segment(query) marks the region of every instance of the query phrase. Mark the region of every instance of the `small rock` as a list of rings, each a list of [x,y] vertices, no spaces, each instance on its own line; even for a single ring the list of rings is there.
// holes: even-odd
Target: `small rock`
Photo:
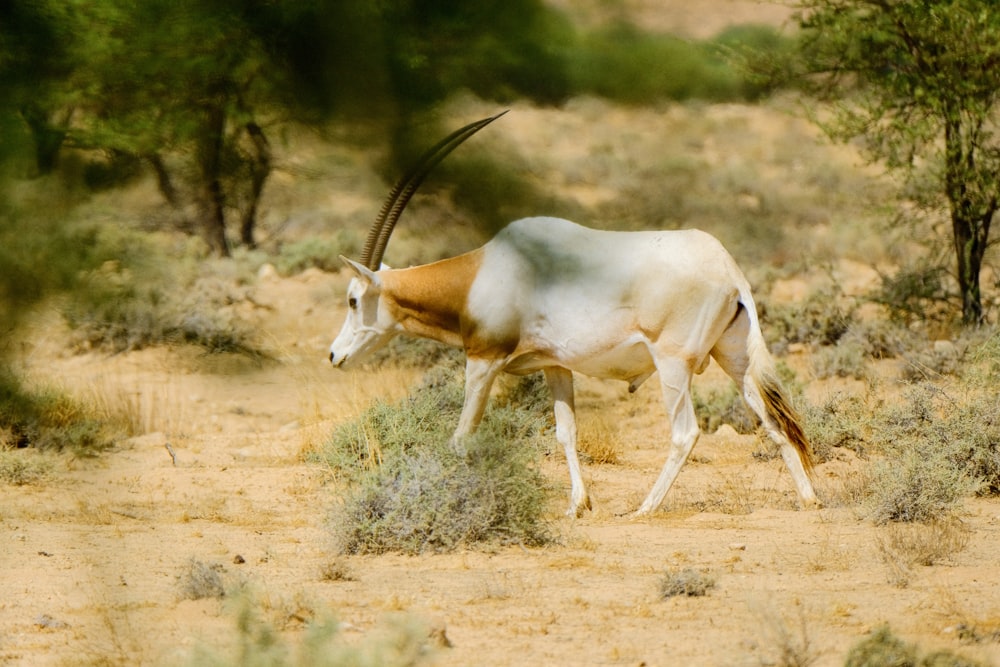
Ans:
[[[258,271],[257,277],[259,282],[274,282],[278,280],[280,276],[274,265],[265,262]]]
[[[738,432],[729,424],[722,424],[717,429],[714,435],[717,437],[729,440],[730,439],[738,438],[739,436]]]
[[[233,563],[239,565],[243,564],[246,562],[244,557],[241,555],[237,554],[233,559]]]
[[[67,623],[55,619],[47,614],[39,614],[35,619],[35,625],[42,629],[64,629],[70,627]]]
[[[745,543],[738,542],[734,542],[729,545],[729,549],[737,551],[745,551],[747,547]]]

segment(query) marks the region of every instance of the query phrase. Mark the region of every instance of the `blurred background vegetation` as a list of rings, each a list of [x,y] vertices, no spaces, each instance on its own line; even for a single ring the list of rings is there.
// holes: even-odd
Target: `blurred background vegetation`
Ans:
[[[999,68],[990,60],[995,39],[978,50],[963,35],[970,21],[984,31],[998,26],[973,0],[910,14],[930,54],[961,44],[970,49],[923,71],[901,59],[902,38],[889,32],[893,15],[865,18],[865,3],[848,3],[854,11],[837,14],[838,3],[815,0],[783,30],[771,25],[737,25],[700,40],[643,29],[616,10],[600,21],[585,21],[544,0],[402,0],[368,1],[178,0],[127,1],[11,0],[0,4],[0,317],[5,330],[0,355],[0,423],[19,443],[39,441],[42,417],[12,363],[18,352],[12,336],[24,314],[53,295],[67,295],[59,309],[75,331],[71,347],[123,351],[161,343],[192,342],[211,350],[260,354],[246,328],[224,311],[250,279],[237,267],[218,280],[218,257],[264,257],[285,273],[315,266],[330,270],[338,253],[356,250],[358,239],[347,221],[369,216],[368,209],[343,201],[316,211],[316,157],[338,163],[337,177],[368,203],[420,152],[453,126],[455,100],[471,99],[492,109],[513,104],[571,109],[592,120],[610,108],[650,109],[653,122],[670,114],[671,105],[764,104],[793,89],[822,96],[824,106],[806,106],[834,139],[857,140],[884,167],[906,167],[906,190],[875,213],[900,229],[885,244],[898,273],[884,276],[883,290],[874,298],[910,324],[928,314],[952,320],[957,297],[967,324],[986,320],[991,304],[979,305],[978,279],[968,290],[961,279],[981,268],[996,200],[991,124],[958,128],[970,141],[944,154],[986,167],[958,173],[976,187],[956,188],[954,174],[923,152],[943,130],[935,115],[949,98],[967,101],[968,108],[944,109],[944,128],[952,116],[990,119]],[[660,226],[723,228],[739,260],[773,258],[789,229],[804,230],[829,211],[878,199],[874,179],[806,161],[792,138],[773,137],[765,148],[798,175],[802,192],[776,194],[777,179],[753,162],[706,165],[667,149],[655,161],[637,166],[608,146],[573,165],[566,179],[588,182],[583,173],[630,174],[618,197],[591,203],[560,195],[524,156],[482,137],[489,150],[466,147],[436,171],[428,200],[414,202],[412,234],[424,236],[423,261],[455,252],[438,225],[457,216],[486,238],[514,217],[542,213],[605,221],[624,229]],[[971,226],[974,262],[956,279],[949,262],[948,228],[939,214],[950,202]],[[693,114],[686,117],[692,135],[711,131],[729,143],[747,142],[747,126]],[[294,184],[278,195],[314,203],[281,202],[290,219],[259,225],[265,195],[279,179]],[[920,123],[864,123],[909,106],[907,99],[927,104]],[[919,240],[913,224],[934,227],[937,238],[922,264],[905,255]],[[283,236],[285,225],[322,217],[297,237]],[[911,134],[873,134],[872,127],[909,128]],[[884,115],[861,115],[877,99]],[[891,209],[905,200],[905,224]],[[957,99],[945,83],[963,80]]]
[[[476,2],[400,0],[383,1],[152,0],[148,2],[61,0],[13,0],[0,4],[0,314],[6,341],[0,348],[0,424],[18,444],[46,442],[43,396],[24,386],[11,365],[16,353],[11,335],[23,314],[52,294],[72,294],[62,311],[77,333],[72,343],[81,349],[127,350],[158,343],[191,341],[219,351],[247,348],[237,322],[219,317],[216,305],[230,298],[198,267],[212,255],[226,257],[258,247],[260,200],[276,169],[276,147],[287,146],[289,134],[308,132],[364,150],[387,183],[444,128],[439,105],[459,94],[503,104],[525,99],[539,105],[559,105],[578,95],[597,95],[635,106],[675,99],[752,100],[767,92],[727,63],[726,50],[743,39],[769,51],[783,49],[783,40],[773,28],[739,28],[704,43],[644,32],[625,21],[587,31],[541,0],[515,0]],[[482,218],[485,229],[496,228],[523,211],[501,203],[522,199],[525,209],[547,197],[514,170],[475,153],[440,175],[456,206]],[[277,264],[295,270],[336,256],[354,241],[341,235],[331,242],[294,240]],[[155,182],[159,200],[110,212],[92,204],[97,193],[123,193],[142,178]],[[192,293],[208,303],[192,318]],[[179,235],[198,240],[195,244],[173,240]]]

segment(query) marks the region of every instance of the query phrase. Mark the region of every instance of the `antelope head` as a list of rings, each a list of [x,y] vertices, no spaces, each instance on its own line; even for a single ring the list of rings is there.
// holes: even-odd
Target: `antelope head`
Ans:
[[[354,261],[342,256],[341,258],[355,273],[347,289],[348,314],[340,332],[330,347],[330,361],[335,367],[346,369],[353,367],[364,361],[369,355],[384,345],[399,332],[398,324],[383,300],[380,270],[383,255],[395,225],[410,199],[431,170],[464,141],[505,113],[505,112],[471,123],[450,134],[428,150],[392,189],[369,231],[360,261]]]

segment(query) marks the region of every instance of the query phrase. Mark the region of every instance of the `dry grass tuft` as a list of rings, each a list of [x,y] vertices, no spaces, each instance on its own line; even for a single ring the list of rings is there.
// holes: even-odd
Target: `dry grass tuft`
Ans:
[[[581,421],[578,431],[578,453],[591,463],[613,465],[619,464],[625,447],[621,435],[621,430],[606,416],[601,415],[597,416],[589,416]]]
[[[197,600],[213,598],[220,599],[226,596],[226,587],[223,576],[225,569],[220,563],[208,563],[192,557],[188,562],[178,579],[181,599]]]
[[[716,584],[715,578],[709,574],[701,572],[692,568],[685,568],[678,570],[670,570],[665,573],[660,582],[660,597],[665,599],[677,596],[698,597],[705,596]]]
[[[888,570],[890,583],[901,588],[908,586],[915,566],[930,566],[946,562],[955,554],[961,551],[967,546],[969,539],[969,529],[956,517],[947,517],[924,524],[890,524],[881,528],[875,538],[880,558]]]

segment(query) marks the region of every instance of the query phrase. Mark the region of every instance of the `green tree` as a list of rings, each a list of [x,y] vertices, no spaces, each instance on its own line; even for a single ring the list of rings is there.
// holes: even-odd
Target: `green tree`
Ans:
[[[929,174],[950,215],[963,322],[976,325],[984,319],[979,277],[988,243],[991,224],[1000,202],[1000,138],[996,131],[997,102],[1000,97],[1000,14],[992,2],[977,0],[801,0],[797,20],[803,30],[800,66],[815,91],[843,95],[832,119],[823,127],[832,137],[842,140],[861,137],[872,161],[881,160],[891,170],[902,173],[911,181]]]

